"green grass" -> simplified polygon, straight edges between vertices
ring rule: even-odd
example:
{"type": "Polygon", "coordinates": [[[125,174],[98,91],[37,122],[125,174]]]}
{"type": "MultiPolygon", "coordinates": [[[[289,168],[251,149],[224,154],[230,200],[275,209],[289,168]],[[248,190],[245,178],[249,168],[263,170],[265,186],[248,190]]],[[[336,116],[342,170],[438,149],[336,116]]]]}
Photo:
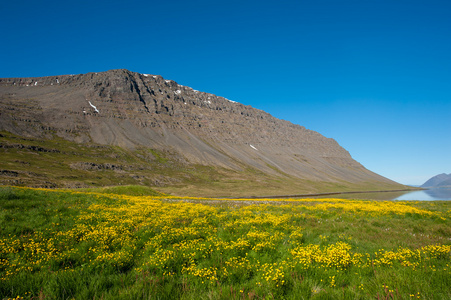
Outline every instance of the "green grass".
{"type": "Polygon", "coordinates": [[[117,186],[107,187],[91,188],[77,189],[77,191],[86,192],[90,192],[106,194],[128,195],[135,196],[163,196],[166,194],[156,191],[156,190],[146,186],[132,185],[128,185],[126,186],[117,186]]]}
{"type": "Polygon", "coordinates": [[[451,295],[451,257],[449,252],[451,243],[451,201],[419,202],[400,202],[312,199],[284,201],[219,200],[163,196],[150,189],[139,186],[121,186],[86,190],[41,190],[11,187],[0,187],[0,300],[19,296],[25,299],[449,299],[451,295]]]}

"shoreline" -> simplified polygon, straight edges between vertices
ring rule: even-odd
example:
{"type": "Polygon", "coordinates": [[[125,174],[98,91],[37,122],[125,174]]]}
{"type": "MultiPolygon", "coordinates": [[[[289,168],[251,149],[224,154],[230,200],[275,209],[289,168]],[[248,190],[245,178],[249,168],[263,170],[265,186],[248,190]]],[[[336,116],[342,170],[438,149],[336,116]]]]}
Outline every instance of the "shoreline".
{"type": "MultiPolygon", "coordinates": [[[[260,199],[275,198],[279,199],[288,198],[304,198],[322,196],[335,195],[350,194],[373,193],[378,193],[399,192],[403,192],[425,190],[427,190],[423,188],[413,188],[409,189],[405,189],[387,190],[365,191],[358,191],[336,192],[329,192],[321,193],[307,194],[285,195],[262,196],[237,197],[232,197],[235,199],[260,199]]],[[[226,197],[231,199],[233,199],[230,197],[226,197]]]]}

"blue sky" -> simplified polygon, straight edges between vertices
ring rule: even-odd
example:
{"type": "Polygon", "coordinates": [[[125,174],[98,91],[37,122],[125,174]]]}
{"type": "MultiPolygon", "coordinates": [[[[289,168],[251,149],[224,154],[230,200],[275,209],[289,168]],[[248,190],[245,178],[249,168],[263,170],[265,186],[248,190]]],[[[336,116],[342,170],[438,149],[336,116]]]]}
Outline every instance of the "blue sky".
{"type": "Polygon", "coordinates": [[[370,170],[404,184],[421,184],[434,175],[451,171],[451,1],[358,0],[354,1],[325,0],[297,1],[197,1],[26,1],[3,1],[0,5],[0,24],[2,29],[0,53],[0,77],[26,77],[97,72],[120,68],[143,73],[158,74],[198,90],[213,93],[266,111],[277,117],[306,127],[336,140],[358,161],[370,170]]]}

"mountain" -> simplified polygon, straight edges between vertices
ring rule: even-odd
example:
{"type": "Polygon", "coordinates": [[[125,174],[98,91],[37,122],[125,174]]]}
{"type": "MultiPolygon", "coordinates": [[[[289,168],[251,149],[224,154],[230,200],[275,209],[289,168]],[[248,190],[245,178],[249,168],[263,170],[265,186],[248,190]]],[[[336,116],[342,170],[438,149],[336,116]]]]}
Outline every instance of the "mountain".
{"type": "Polygon", "coordinates": [[[421,187],[436,187],[451,186],[451,173],[449,174],[442,173],[431,178],[424,183],[421,187]]]}
{"type": "Polygon", "coordinates": [[[274,117],[263,111],[208,93],[197,91],[157,75],[142,74],[120,69],[99,73],[53,76],[37,78],[0,78],[0,128],[3,138],[1,146],[6,160],[1,163],[1,183],[30,184],[40,182],[44,185],[57,186],[84,186],[123,183],[154,184],[172,188],[174,193],[235,195],[248,193],[257,194],[279,194],[360,189],[364,190],[398,188],[403,186],[370,171],[354,160],[349,153],[334,140],[311,130],[274,117]],[[55,168],[54,172],[44,172],[43,167],[33,168],[38,162],[46,159],[55,168]],[[102,149],[110,154],[86,156],[92,149],[102,149]],[[33,151],[33,147],[43,148],[47,145],[54,147],[46,152],[33,151]],[[108,176],[119,178],[118,171],[122,179],[108,181],[108,176]],[[110,166],[121,165],[120,171],[110,166]],[[59,169],[62,176],[53,175],[59,169]],[[30,156],[40,159],[29,161],[30,156]],[[79,150],[84,144],[86,152],[79,150]]]}

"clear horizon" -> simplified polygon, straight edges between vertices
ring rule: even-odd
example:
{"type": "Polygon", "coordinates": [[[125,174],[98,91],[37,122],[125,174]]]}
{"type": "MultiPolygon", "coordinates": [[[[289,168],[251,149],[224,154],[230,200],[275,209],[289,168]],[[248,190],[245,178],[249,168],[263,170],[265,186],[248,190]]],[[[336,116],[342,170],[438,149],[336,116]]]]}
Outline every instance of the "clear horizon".
{"type": "Polygon", "coordinates": [[[112,1],[43,2],[34,1],[8,2],[0,5],[3,46],[0,50],[1,63],[0,77],[30,77],[97,72],[123,68],[136,72],[159,75],[198,90],[215,94],[265,111],[276,117],[305,127],[335,140],[349,152],[353,158],[372,171],[403,184],[420,185],[435,175],[451,172],[451,27],[451,2],[443,1],[281,1],[230,1],[218,3],[207,1],[136,1],[128,2],[112,1]]]}

